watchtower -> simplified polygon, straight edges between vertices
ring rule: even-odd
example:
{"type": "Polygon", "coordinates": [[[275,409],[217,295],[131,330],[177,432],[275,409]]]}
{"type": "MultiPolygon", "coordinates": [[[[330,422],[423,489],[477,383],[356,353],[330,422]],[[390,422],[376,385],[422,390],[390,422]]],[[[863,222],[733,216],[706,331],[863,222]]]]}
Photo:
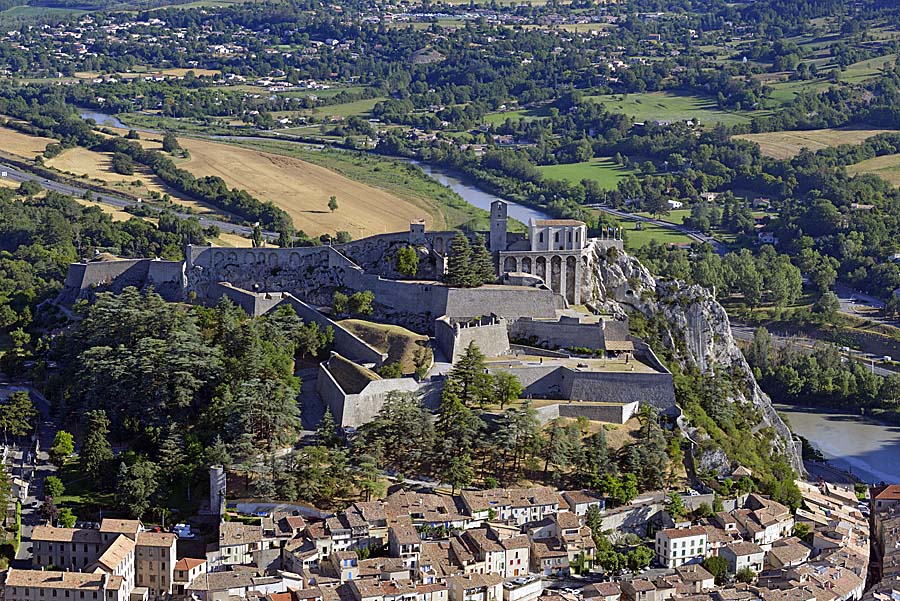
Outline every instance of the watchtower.
{"type": "Polygon", "coordinates": [[[491,252],[495,254],[507,250],[507,235],[508,207],[506,202],[498,199],[492,202],[490,211],[491,215],[489,248],[491,252]]]}

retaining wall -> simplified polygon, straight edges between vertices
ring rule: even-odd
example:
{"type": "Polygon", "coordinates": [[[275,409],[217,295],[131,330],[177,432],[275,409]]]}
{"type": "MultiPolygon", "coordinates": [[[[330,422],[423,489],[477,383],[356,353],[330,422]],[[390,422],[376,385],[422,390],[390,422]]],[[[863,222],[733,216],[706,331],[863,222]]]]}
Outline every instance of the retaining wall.
{"type": "Polygon", "coordinates": [[[675,407],[674,385],[672,375],[667,373],[658,374],[620,373],[577,371],[561,367],[561,389],[564,399],[621,403],[630,403],[637,402],[649,404],[662,413],[669,414],[675,407]]]}
{"type": "Polygon", "coordinates": [[[90,297],[97,292],[104,291],[121,292],[124,288],[132,286],[141,289],[151,286],[164,298],[169,301],[179,301],[184,299],[184,275],[182,262],[168,261],[153,259],[123,259],[110,261],[98,261],[70,264],[63,288],[57,300],[64,304],[70,304],[77,300],[90,297]]]}
{"type": "Polygon", "coordinates": [[[556,317],[556,310],[566,308],[566,302],[562,296],[551,291],[535,288],[489,285],[476,288],[465,289],[457,288],[448,289],[445,314],[450,318],[462,320],[477,318],[487,314],[491,314],[508,319],[515,319],[520,317],[551,318],[556,317]]]}

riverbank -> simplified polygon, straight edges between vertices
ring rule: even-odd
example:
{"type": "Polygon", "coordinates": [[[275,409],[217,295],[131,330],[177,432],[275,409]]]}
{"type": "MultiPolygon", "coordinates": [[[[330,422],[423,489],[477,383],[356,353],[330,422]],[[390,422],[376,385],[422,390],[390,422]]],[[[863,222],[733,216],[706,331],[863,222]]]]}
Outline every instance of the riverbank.
{"type": "Polygon", "coordinates": [[[870,484],[881,482],[900,482],[900,427],[880,422],[866,416],[849,414],[827,409],[776,404],[776,409],[786,420],[795,433],[807,439],[828,461],[829,466],[852,473],[859,480],[870,484]]]}

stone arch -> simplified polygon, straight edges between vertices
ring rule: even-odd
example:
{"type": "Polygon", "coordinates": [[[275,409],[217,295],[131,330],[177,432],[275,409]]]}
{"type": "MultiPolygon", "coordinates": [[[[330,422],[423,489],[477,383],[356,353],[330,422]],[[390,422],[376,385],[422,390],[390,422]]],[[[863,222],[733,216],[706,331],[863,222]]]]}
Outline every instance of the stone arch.
{"type": "Polygon", "coordinates": [[[550,265],[549,282],[550,288],[554,291],[562,294],[563,292],[562,283],[560,279],[561,275],[563,258],[559,256],[551,256],[550,265]]]}
{"type": "Polygon", "coordinates": [[[228,253],[227,258],[227,263],[232,264],[237,264],[238,260],[237,257],[237,253],[233,251],[232,251],[228,253]]]}
{"type": "Polygon", "coordinates": [[[539,256],[535,261],[535,275],[543,279],[545,284],[549,285],[549,281],[547,267],[547,259],[543,256],[539,256]]]}
{"type": "Polygon", "coordinates": [[[291,252],[289,260],[290,267],[296,269],[301,266],[302,260],[300,254],[296,252],[291,252]]]}
{"type": "Polygon", "coordinates": [[[568,256],[566,260],[565,297],[572,303],[576,303],[576,290],[578,283],[576,280],[576,270],[578,263],[578,259],[573,256],[568,256]]]}
{"type": "Polygon", "coordinates": [[[516,261],[515,257],[508,256],[504,258],[503,268],[503,272],[507,273],[516,271],[516,261]]]}
{"type": "Polygon", "coordinates": [[[268,265],[271,267],[278,267],[279,265],[279,258],[276,253],[273,252],[269,254],[268,259],[268,265]]]}
{"type": "Polygon", "coordinates": [[[532,261],[531,257],[523,257],[522,262],[521,271],[528,273],[532,273],[532,261]]]}
{"type": "Polygon", "coordinates": [[[440,236],[434,237],[434,250],[439,253],[443,254],[445,249],[444,242],[444,238],[440,236]]]}
{"type": "Polygon", "coordinates": [[[256,261],[256,257],[254,253],[249,251],[245,253],[244,260],[245,264],[251,264],[255,262],[256,261]]]}
{"type": "Polygon", "coordinates": [[[213,265],[220,265],[225,259],[225,253],[221,251],[216,251],[213,255],[213,265]]]}

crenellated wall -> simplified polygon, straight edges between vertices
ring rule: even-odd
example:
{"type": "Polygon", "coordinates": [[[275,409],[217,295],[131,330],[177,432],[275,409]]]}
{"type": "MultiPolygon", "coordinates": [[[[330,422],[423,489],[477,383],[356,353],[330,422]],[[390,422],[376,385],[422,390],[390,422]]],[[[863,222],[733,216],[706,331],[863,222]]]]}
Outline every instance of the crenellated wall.
{"type": "Polygon", "coordinates": [[[490,318],[471,324],[451,323],[447,316],[437,319],[434,325],[436,341],[448,360],[454,363],[464,355],[469,344],[474,343],[486,357],[496,357],[508,354],[510,350],[507,321],[503,319],[490,318]]]}

